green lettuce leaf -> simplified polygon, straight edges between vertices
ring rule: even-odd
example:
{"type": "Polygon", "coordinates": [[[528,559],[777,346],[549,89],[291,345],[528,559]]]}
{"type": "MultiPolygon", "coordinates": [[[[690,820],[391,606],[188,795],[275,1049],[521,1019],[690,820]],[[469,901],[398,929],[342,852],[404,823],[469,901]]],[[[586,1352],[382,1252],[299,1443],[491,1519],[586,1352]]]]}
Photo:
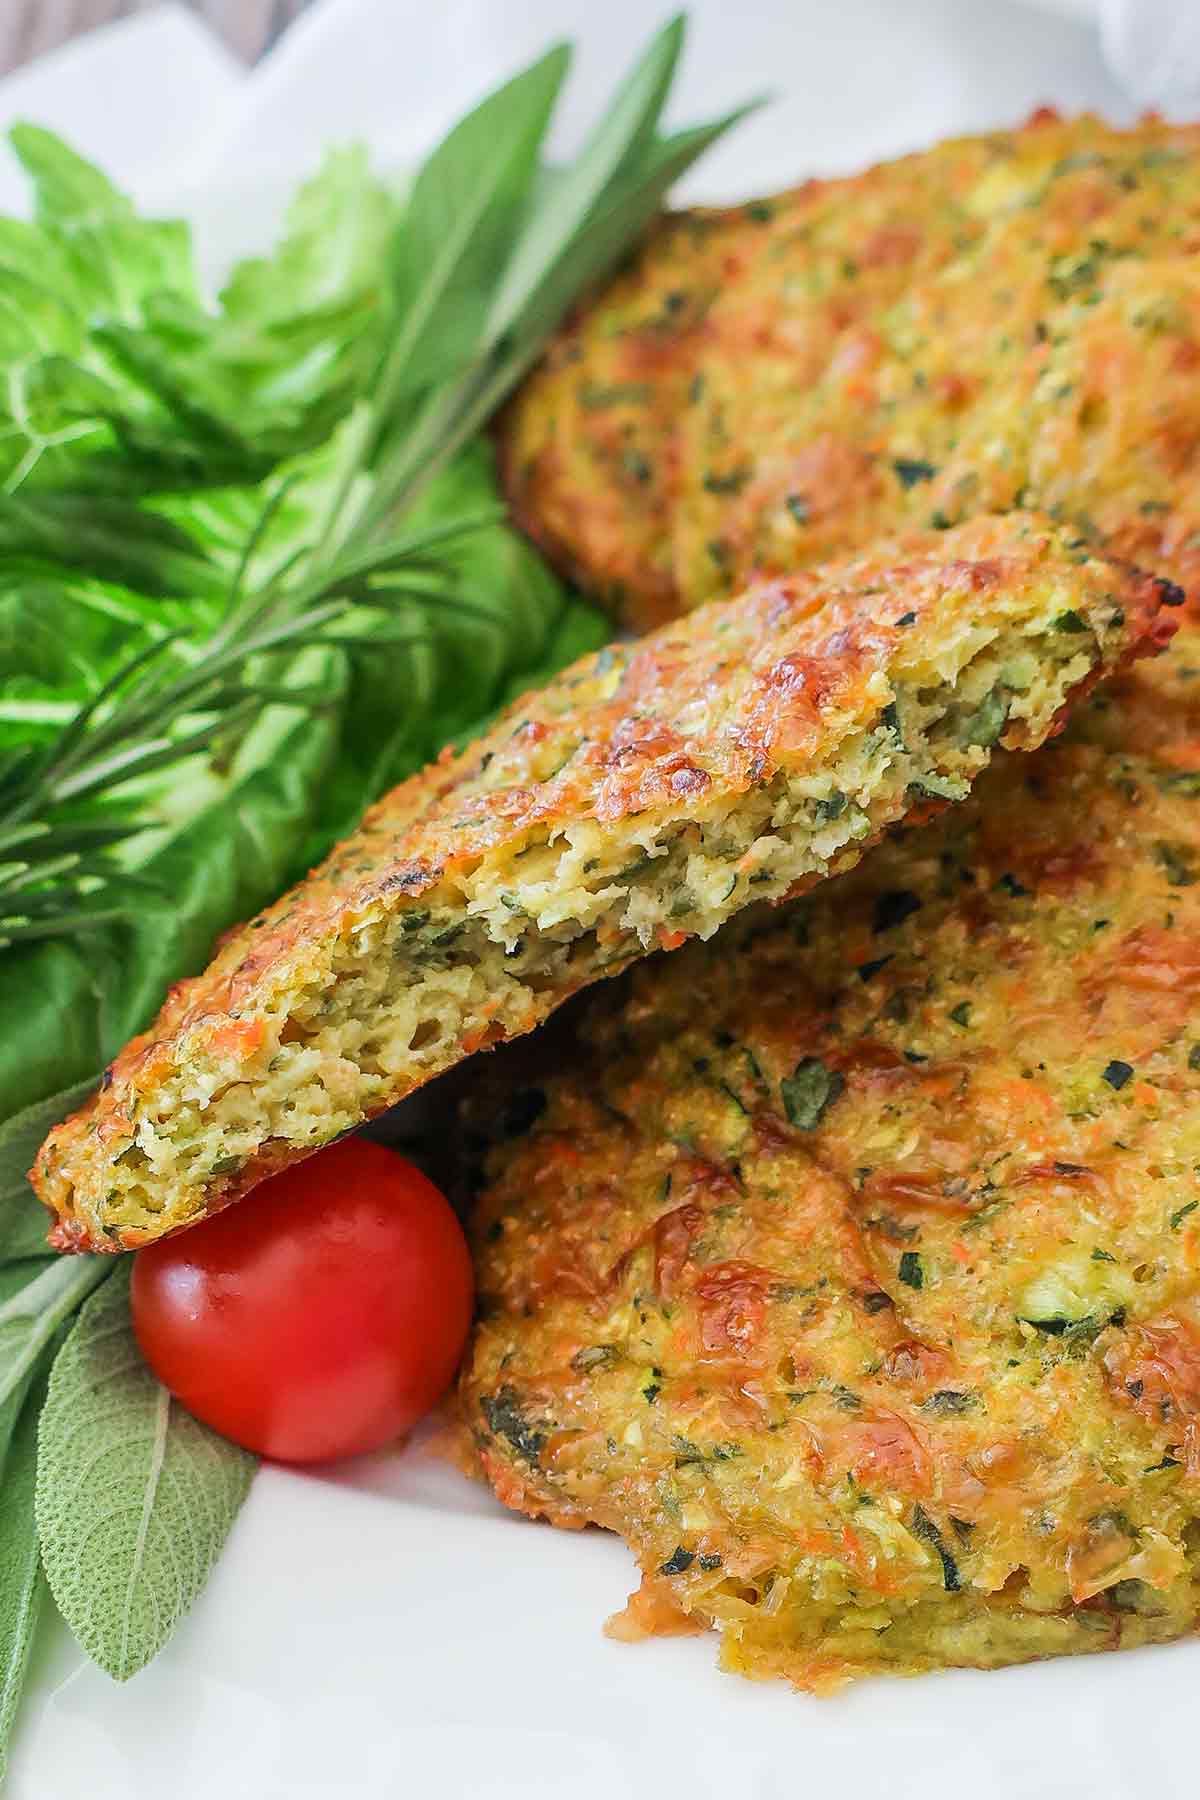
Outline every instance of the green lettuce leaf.
{"type": "Polygon", "coordinates": [[[0,220],[0,445],[0,482],[7,492],[50,488],[131,496],[261,481],[279,461],[322,442],[353,399],[378,352],[383,323],[383,250],[399,216],[399,204],[370,170],[361,150],[334,152],[296,198],[275,252],[235,268],[215,307],[202,302],[188,229],[182,222],[143,219],[106,177],[49,131],[18,124],[10,139],[34,187],[35,220],[0,220]]]}

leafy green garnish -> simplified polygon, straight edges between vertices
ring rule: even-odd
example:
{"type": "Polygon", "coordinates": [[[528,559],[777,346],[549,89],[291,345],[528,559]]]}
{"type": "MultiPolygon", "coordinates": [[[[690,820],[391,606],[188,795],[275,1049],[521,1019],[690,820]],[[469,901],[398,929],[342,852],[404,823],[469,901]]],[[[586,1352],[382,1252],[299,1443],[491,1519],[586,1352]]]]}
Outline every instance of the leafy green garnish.
{"type": "Polygon", "coordinates": [[[35,1518],[35,1492],[38,1423],[45,1392],[45,1368],[41,1368],[27,1395],[16,1396],[3,1410],[11,1413],[0,1472],[3,1480],[4,1505],[0,1510],[0,1783],[5,1777],[10,1739],[31,1653],[44,1588],[35,1518]]]}
{"type": "MultiPolygon", "coordinates": [[[[545,176],[542,143],[570,57],[560,46],[490,96],[453,129],[418,172],[407,203],[386,232],[388,204],[357,165],[328,164],[324,188],[306,190],[274,267],[259,261],[233,276],[216,316],[198,307],[178,232],[171,233],[173,287],[166,312],[148,274],[131,284],[124,314],[76,322],[76,366],[92,384],[93,415],[108,423],[60,468],[54,490],[0,496],[0,563],[32,564],[66,591],[69,572],[152,599],[198,597],[208,637],[158,631],[102,681],[43,745],[14,747],[0,771],[0,897],[0,945],[78,933],[129,915],[139,896],[109,895],[115,848],[146,817],[141,781],[201,753],[226,766],[265,703],[309,708],[337,704],[329,683],[289,683],[282,655],[316,639],[345,651],[399,653],[413,673],[443,650],[430,618],[451,611],[518,647],[511,621],[482,616],[429,553],[480,520],[442,514],[417,533],[396,521],[454,460],[527,368],[577,292],[608,269],[658,206],[671,181],[736,117],[662,139],[656,128],[683,41],[680,18],[658,33],[574,163],[545,176]],[[211,529],[211,504],[147,502],[147,496],[270,476],[237,550],[211,529]],[[322,286],[315,221],[344,208],[346,184],[365,199],[339,282],[322,286]],[[104,789],[107,817],[81,826],[77,809],[104,789]],[[291,341],[290,365],[264,367],[262,345],[291,341]],[[299,289],[301,311],[280,311],[284,284],[299,289]],[[336,415],[345,420],[323,451],[315,448],[336,415]],[[386,238],[371,284],[365,271],[386,238]]],[[[41,229],[56,233],[102,216],[136,232],[142,224],[106,180],[45,134],[26,131],[18,144],[38,176],[41,229]]]]}
{"type": "Polygon", "coordinates": [[[49,1217],[35,1202],[26,1173],[50,1128],[86,1100],[96,1084],[87,1080],[13,1115],[0,1128],[0,1267],[49,1254],[46,1238],[49,1217]]]}
{"type": "Polygon", "coordinates": [[[111,1271],[112,1266],[106,1259],[86,1256],[72,1259],[60,1258],[47,1263],[36,1277],[0,1305],[0,1408],[23,1387],[59,1327],[70,1317],[88,1295],[111,1271]]]}
{"type": "Polygon", "coordinates": [[[39,1426],[36,1513],[43,1565],[58,1608],[86,1652],[115,1679],[125,1680],[156,1655],[203,1586],[249,1486],[255,1459],[196,1421],[173,1400],[143,1362],[129,1321],[127,1261],[83,1307],[54,1366],[39,1426]]]}
{"type": "Polygon", "coordinates": [[[573,164],[543,176],[536,156],[569,62],[569,49],[560,45],[461,122],[419,172],[404,227],[412,247],[400,283],[392,343],[382,368],[370,443],[384,463],[365,513],[372,519],[402,503],[482,425],[528,368],[575,296],[605,273],[658,209],[667,190],[702,152],[752,108],[745,106],[712,123],[661,138],[657,127],[683,44],[684,20],[679,15],[662,28],[612,100],[573,164]],[[494,285],[485,306],[471,293],[482,277],[494,285]],[[452,343],[438,307],[458,326],[452,343]]]}
{"type": "MultiPolygon", "coordinates": [[[[478,434],[578,295],[626,254],[676,178],[736,116],[664,137],[658,125],[683,40],[678,18],[658,33],[572,164],[548,170],[543,140],[569,57],[558,48],[481,103],[430,156],[403,201],[373,177],[360,150],[335,153],[295,200],[280,247],[235,269],[215,306],[203,300],[184,225],[143,219],[104,176],[49,133],[20,126],[13,143],[35,186],[34,222],[0,220],[0,365],[0,1114],[12,1116],[0,1133],[0,1445],[13,1434],[0,1519],[0,1751],[17,1702],[36,1607],[38,1546],[57,1603],[85,1650],[119,1679],[154,1656],[203,1584],[244,1494],[254,1461],[185,1416],[140,1362],[128,1321],[126,1268],[108,1257],[50,1261],[24,1172],[47,1129],[83,1100],[116,1049],[152,1016],[170,982],[202,965],[221,929],[258,909],[353,825],[367,801],[483,720],[515,692],[603,641],[604,625],[501,520],[490,449],[478,434]],[[40,1411],[34,1530],[32,1431],[40,1411]]],[[[519,1454],[535,1457],[542,1438],[501,1389],[495,1426],[519,1454]]]]}
{"type": "Polygon", "coordinates": [[[370,172],[362,150],[335,152],[292,204],[283,241],[274,256],[241,265],[224,289],[218,309],[203,306],[187,228],[182,222],[143,219],[106,177],[50,132],[19,124],[10,139],[34,186],[35,221],[0,220],[0,258],[9,304],[0,323],[0,351],[10,379],[0,401],[0,473],[5,493],[63,489],[129,497],[262,480],[281,459],[320,444],[354,400],[379,349],[384,251],[401,209],[370,172]]]}

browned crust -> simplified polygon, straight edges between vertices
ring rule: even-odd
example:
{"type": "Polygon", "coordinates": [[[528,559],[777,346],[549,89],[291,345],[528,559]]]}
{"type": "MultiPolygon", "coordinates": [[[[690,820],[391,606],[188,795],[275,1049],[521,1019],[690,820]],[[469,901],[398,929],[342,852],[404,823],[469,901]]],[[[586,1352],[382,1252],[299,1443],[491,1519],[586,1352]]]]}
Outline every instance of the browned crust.
{"type": "MultiPolygon", "coordinates": [[[[128,1227],[98,1235],[75,1203],[75,1188],[132,1143],[139,1115],[177,1070],[200,1055],[238,1080],[265,1042],[263,1016],[271,995],[321,975],[326,950],[364,917],[412,905],[433,888],[568,822],[589,821],[610,831],[646,813],[668,822],[692,817],[698,798],[742,795],[780,773],[821,767],[833,718],[874,719],[874,683],[896,658],[967,606],[1048,576],[1084,610],[1119,599],[1125,618],[1109,664],[1161,647],[1173,627],[1161,604],[1178,598],[1165,583],[1103,559],[1088,558],[1049,521],[1009,514],[944,533],[912,533],[843,565],[765,585],[642,640],[583,659],[540,693],[526,695],[477,745],[444,756],[370,809],[359,831],[306,880],[249,923],[227,934],[205,973],[174,985],[155,1023],[115,1058],[96,1097],[47,1137],[30,1177],[41,1198],[60,1215],[53,1241],[61,1249],[137,1248],[147,1235],[128,1227]]],[[[204,1211],[221,1208],[307,1152],[268,1142],[237,1171],[204,1183],[204,1211]]],[[[581,985],[573,983],[530,1001],[522,1029],[531,1029],[581,985]]],[[[446,1052],[453,1062],[498,1040],[500,1027],[491,1024],[446,1052]]],[[[437,1070],[427,1069],[397,1080],[373,1110],[383,1110],[437,1070]]],[[[683,933],[660,933],[662,947],[675,948],[683,933]]],[[[857,859],[858,845],[834,866],[857,859]]]]}
{"type": "Polygon", "coordinates": [[[562,571],[627,625],[642,629],[761,576],[842,555],[901,525],[1026,504],[1076,519],[1110,547],[1200,593],[1200,492],[1194,447],[1200,428],[1200,307],[1192,294],[1200,232],[1200,128],[1152,119],[1120,131],[1089,115],[1065,121],[1043,108],[1021,129],[956,140],[833,182],[817,182],[741,209],[668,215],[633,264],[575,314],[507,408],[498,428],[501,474],[514,519],[562,571]],[[1172,316],[1167,345],[1150,350],[1140,318],[1157,292],[1172,316]],[[936,473],[910,486],[891,474],[902,460],[928,459],[936,473]],[[1035,194],[1009,209],[1000,191],[1011,178],[1035,194]],[[898,347],[910,311],[921,351],[898,347]],[[1061,358],[1073,366],[1049,385],[1041,377],[1061,358]],[[1146,284],[1137,306],[1122,299],[1128,282],[1146,284]],[[1127,429],[1108,429],[1103,416],[1129,415],[1127,429]],[[787,513],[799,487],[808,517],[787,513]],[[938,399],[912,398],[918,376],[938,399]],[[999,438],[1007,451],[998,464],[989,449],[999,438]]]}

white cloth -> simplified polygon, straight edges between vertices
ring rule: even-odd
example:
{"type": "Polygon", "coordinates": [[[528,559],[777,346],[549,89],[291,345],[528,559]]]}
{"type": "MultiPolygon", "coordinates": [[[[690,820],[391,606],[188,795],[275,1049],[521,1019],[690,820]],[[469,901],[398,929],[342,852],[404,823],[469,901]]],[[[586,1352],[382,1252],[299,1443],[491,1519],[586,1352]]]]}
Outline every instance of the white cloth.
{"type": "MultiPolygon", "coordinates": [[[[777,1800],[826,1791],[843,1800],[1010,1800],[1013,1795],[1074,1800],[1195,1800],[1193,1707],[1200,1645],[863,1688],[823,1703],[718,1674],[712,1641],[666,1640],[629,1649],[602,1638],[597,1622],[619,1605],[634,1576],[622,1546],[604,1534],[555,1533],[520,1524],[419,1449],[355,1463],[318,1480],[272,1468],[260,1476],[207,1592],[162,1657],[122,1688],[84,1662],[62,1628],[49,1628],[36,1657],[4,1800],[86,1795],[89,1800],[400,1800],[561,1800],[613,1800],[654,1792],[696,1800],[777,1800]]],[[[170,6],[105,29],[0,84],[0,132],[21,115],[52,125],[101,162],[144,203],[191,215],[210,275],[270,238],[281,201],[326,143],[360,136],[385,160],[410,161],[470,101],[559,35],[581,43],[563,123],[576,131],[671,0],[320,0],[253,72],[242,71],[192,16],[170,6]]],[[[801,172],[845,169],[955,132],[1014,122],[1041,100],[1127,119],[1148,103],[1183,112],[1197,104],[1196,0],[726,0],[691,0],[693,23],[674,116],[700,118],[766,87],[776,101],[703,161],[686,192],[727,198],[779,185],[801,172]]],[[[0,156],[0,212],[18,208],[24,184],[0,156]]]]}
{"type": "Polygon", "coordinates": [[[1122,84],[1138,102],[1177,116],[1190,115],[1200,104],[1200,0],[1099,0],[1101,40],[1106,58],[1122,84]]]}

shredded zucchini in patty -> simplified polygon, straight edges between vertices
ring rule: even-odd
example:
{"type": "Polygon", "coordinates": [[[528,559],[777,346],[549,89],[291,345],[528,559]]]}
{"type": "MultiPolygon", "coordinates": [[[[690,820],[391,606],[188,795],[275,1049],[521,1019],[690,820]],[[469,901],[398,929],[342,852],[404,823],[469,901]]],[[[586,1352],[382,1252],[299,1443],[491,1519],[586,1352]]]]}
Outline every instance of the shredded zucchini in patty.
{"type": "Polygon", "coordinates": [[[572,992],[656,947],[706,935],[754,900],[779,898],[855,861],[866,843],[899,818],[961,797],[998,743],[1030,747],[1047,736],[1073,693],[1161,638],[1165,585],[1109,563],[1045,520],[1016,514],[945,533],[912,534],[851,563],[760,588],[631,646],[612,646],[525,699],[480,743],[398,788],[309,880],[231,938],[206,975],[176,991],[153,1030],[119,1057],[99,1098],[46,1140],[34,1176],[41,1196],[62,1215],[56,1239],[63,1247],[129,1248],[190,1222],[363,1121],[471,1051],[529,1030],[572,992]]]}
{"type": "Polygon", "coordinates": [[[462,1385],[464,1415],[495,1490],[511,1506],[573,1528],[592,1520],[628,1538],[644,1581],[613,1630],[625,1637],[695,1621],[720,1631],[723,1666],[821,1691],[866,1673],[998,1664],[1168,1640],[1200,1623],[1200,781],[1200,633],[1189,630],[1160,664],[1145,664],[1083,710],[1063,742],[991,769],[963,808],[876,846],[858,869],[776,914],[750,913],[713,941],[641,968],[576,1014],[569,1066],[552,1040],[473,1104],[466,1128],[493,1140],[474,1224],[482,1313],[462,1385]]]}

